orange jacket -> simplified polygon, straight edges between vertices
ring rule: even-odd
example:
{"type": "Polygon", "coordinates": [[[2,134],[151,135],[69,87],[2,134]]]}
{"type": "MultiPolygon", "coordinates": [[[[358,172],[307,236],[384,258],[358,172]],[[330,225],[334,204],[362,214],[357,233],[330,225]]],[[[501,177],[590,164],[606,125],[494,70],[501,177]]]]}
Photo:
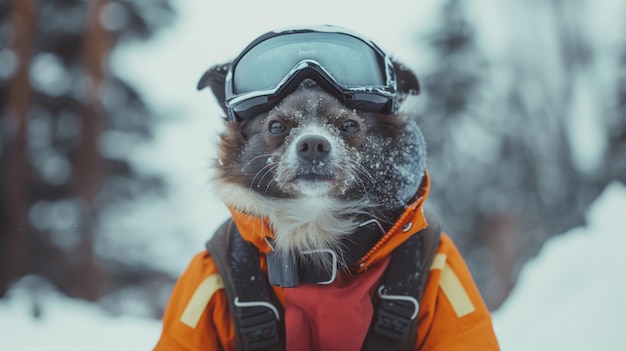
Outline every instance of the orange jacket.
{"type": "MultiPolygon", "coordinates": [[[[461,255],[449,237],[442,233],[440,244],[432,264],[427,284],[420,305],[415,350],[426,351],[499,350],[489,312],[461,255]]],[[[196,351],[235,350],[235,333],[228,306],[227,296],[215,263],[206,251],[195,256],[176,284],[163,318],[163,332],[154,351],[196,351]]],[[[430,189],[427,175],[417,200],[411,204],[396,223],[370,251],[354,266],[359,267],[358,272],[364,272],[383,260],[412,234],[427,226],[422,207],[430,189]],[[409,222],[412,226],[410,231],[403,232],[409,222]]],[[[261,268],[267,272],[265,254],[271,250],[263,237],[272,235],[267,223],[263,218],[252,217],[231,209],[234,221],[244,239],[259,247],[261,268]]],[[[278,298],[285,306],[285,291],[279,287],[273,287],[278,298]]]]}

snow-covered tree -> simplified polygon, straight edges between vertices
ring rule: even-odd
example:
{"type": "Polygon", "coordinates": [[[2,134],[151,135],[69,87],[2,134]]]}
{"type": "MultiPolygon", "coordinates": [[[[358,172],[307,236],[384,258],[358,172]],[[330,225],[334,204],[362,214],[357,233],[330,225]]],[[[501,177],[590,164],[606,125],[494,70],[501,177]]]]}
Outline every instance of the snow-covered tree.
{"type": "Polygon", "coordinates": [[[2,1],[0,8],[0,161],[1,168],[0,186],[0,297],[11,282],[25,274],[40,274],[70,295],[93,300],[114,288],[135,283],[154,272],[139,272],[127,269],[111,270],[95,255],[94,242],[98,232],[100,214],[107,209],[123,206],[128,210],[136,196],[150,192],[161,192],[164,186],[159,178],[138,173],[127,156],[137,146],[150,140],[156,115],[145,105],[139,92],[110,69],[109,58],[111,51],[132,41],[145,40],[172,21],[173,12],[168,0],[146,1],[134,0],[51,0],[2,1]]]}
{"type": "Polygon", "coordinates": [[[495,308],[502,302],[515,283],[517,273],[523,263],[535,254],[549,237],[583,223],[586,208],[611,179],[624,179],[624,124],[626,120],[623,106],[607,109],[606,96],[614,94],[606,88],[615,86],[614,82],[598,79],[596,57],[607,49],[592,42],[585,8],[592,3],[583,0],[571,2],[556,0],[540,2],[517,1],[499,8],[511,12],[499,14],[510,19],[505,26],[482,25],[481,30],[501,31],[501,35],[508,37],[506,54],[496,57],[484,50],[484,33],[475,28],[488,17],[465,11],[462,0],[445,0],[435,29],[427,38],[433,53],[431,68],[424,77],[426,102],[421,123],[429,148],[429,170],[433,178],[432,201],[464,254],[490,307],[495,308]]]}

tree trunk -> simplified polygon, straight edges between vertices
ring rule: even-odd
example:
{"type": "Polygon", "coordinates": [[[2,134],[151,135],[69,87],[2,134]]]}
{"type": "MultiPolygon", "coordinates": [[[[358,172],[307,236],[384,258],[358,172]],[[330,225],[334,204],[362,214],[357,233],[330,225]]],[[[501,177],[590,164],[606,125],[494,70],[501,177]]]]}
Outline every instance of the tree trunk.
{"type": "Polygon", "coordinates": [[[2,174],[0,181],[2,200],[2,204],[0,208],[0,264],[0,297],[5,293],[11,281],[26,273],[28,238],[31,232],[27,214],[28,208],[30,173],[30,166],[28,154],[27,129],[32,95],[29,79],[29,69],[32,56],[35,31],[35,6],[32,0],[13,0],[10,14],[13,31],[13,41],[11,49],[16,56],[18,65],[15,73],[8,83],[7,90],[7,103],[3,114],[7,120],[6,143],[3,157],[2,174]]]}
{"type": "Polygon", "coordinates": [[[90,82],[84,107],[82,138],[81,143],[77,150],[74,172],[74,189],[76,197],[86,200],[88,208],[87,216],[83,222],[82,231],[84,238],[79,249],[79,269],[73,291],[75,296],[91,300],[98,298],[102,290],[104,271],[97,263],[93,248],[93,240],[97,227],[95,201],[104,181],[105,175],[104,161],[99,151],[99,141],[107,119],[101,101],[103,90],[106,85],[107,73],[107,60],[111,45],[111,33],[103,27],[100,16],[103,9],[111,0],[95,0],[89,4],[84,42],[84,63],[87,76],[90,82]]]}

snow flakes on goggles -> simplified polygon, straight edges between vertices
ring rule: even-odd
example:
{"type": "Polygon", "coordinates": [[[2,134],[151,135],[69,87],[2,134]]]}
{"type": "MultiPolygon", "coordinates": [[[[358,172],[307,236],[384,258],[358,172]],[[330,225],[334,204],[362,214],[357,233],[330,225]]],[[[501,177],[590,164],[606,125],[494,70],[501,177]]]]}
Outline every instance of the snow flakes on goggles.
{"type": "Polygon", "coordinates": [[[322,88],[333,95],[347,107],[368,112],[379,112],[390,113],[395,111],[397,90],[395,72],[390,58],[372,42],[343,28],[334,26],[318,26],[305,28],[293,28],[266,33],[250,43],[232,63],[226,78],[225,93],[227,109],[231,120],[238,121],[249,119],[262,112],[270,110],[286,96],[294,91],[306,79],[312,79],[322,88]]]}

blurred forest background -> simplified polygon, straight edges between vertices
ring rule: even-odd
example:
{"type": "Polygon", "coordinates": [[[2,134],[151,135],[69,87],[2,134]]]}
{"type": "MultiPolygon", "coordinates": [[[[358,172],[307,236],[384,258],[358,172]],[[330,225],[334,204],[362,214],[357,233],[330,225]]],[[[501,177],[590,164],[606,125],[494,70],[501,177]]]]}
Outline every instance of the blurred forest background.
{"type": "MultiPolygon", "coordinates": [[[[434,182],[429,201],[462,251],[491,309],[497,309],[512,289],[522,266],[551,236],[583,223],[586,207],[613,179],[626,183],[626,34],[618,44],[597,40],[602,30],[587,20],[585,6],[592,6],[592,1],[514,1],[516,17],[505,23],[519,29],[515,52],[498,61],[485,52],[466,0],[441,0],[434,29],[414,33],[415,42],[425,49],[430,60],[425,70],[417,72],[425,89],[419,104],[422,128],[429,147],[429,171],[434,182]]],[[[163,176],[139,171],[129,155],[138,147],[151,141],[161,114],[148,105],[140,92],[110,68],[111,52],[140,41],[147,41],[177,18],[170,0],[3,0],[0,5],[0,296],[4,295],[13,282],[26,275],[39,275],[69,296],[100,302],[112,312],[122,312],[126,292],[133,291],[150,315],[160,317],[176,275],[157,264],[148,264],[130,256],[107,254],[107,241],[101,239],[111,221],[143,204],[141,197],[153,202],[166,201],[172,192],[163,176]]],[[[116,247],[124,247],[123,238],[131,234],[121,232],[116,247]]],[[[626,33],[626,11],[623,15],[622,33],[626,33]]],[[[156,223],[166,218],[145,218],[156,223]]]]}
{"type": "Polygon", "coordinates": [[[136,198],[152,192],[165,196],[164,184],[159,177],[138,174],[127,157],[133,147],[150,139],[156,120],[154,112],[144,102],[140,93],[110,70],[109,57],[113,49],[140,40],[149,40],[155,32],[171,23],[174,13],[168,0],[87,1],[75,0],[16,0],[1,2],[0,9],[0,96],[1,109],[0,137],[1,195],[0,212],[0,295],[4,294],[11,283],[23,275],[39,274],[69,296],[95,301],[127,286],[146,286],[144,298],[160,313],[165,300],[153,301],[160,292],[155,281],[176,279],[151,268],[103,260],[98,256],[96,242],[104,226],[103,217],[110,212],[128,211],[135,203],[136,198]]]}

